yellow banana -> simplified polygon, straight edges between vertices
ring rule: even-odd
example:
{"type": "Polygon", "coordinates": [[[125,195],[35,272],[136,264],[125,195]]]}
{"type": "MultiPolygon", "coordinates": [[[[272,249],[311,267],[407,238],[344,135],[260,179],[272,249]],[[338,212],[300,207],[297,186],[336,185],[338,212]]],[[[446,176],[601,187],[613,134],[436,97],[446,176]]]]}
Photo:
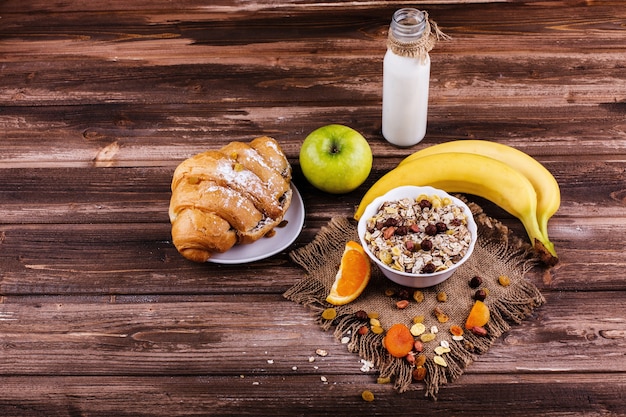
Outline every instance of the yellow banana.
{"type": "Polygon", "coordinates": [[[354,218],[359,220],[368,204],[391,189],[405,185],[423,186],[428,185],[450,192],[473,194],[489,200],[520,220],[524,226],[532,244],[541,252],[545,261],[551,264],[556,262],[556,256],[544,251],[550,243],[540,231],[537,220],[537,195],[531,183],[522,173],[505,163],[483,155],[457,152],[449,152],[424,156],[401,164],[383,176],[367,191],[355,213],[354,218]]]}
{"type": "Polygon", "coordinates": [[[461,152],[484,155],[496,159],[509,165],[519,171],[528,178],[534,188],[537,195],[537,219],[539,228],[545,239],[546,248],[552,255],[556,257],[554,246],[548,239],[548,220],[556,213],[560,206],[560,188],[554,176],[540,163],[529,155],[515,148],[499,143],[482,140],[457,140],[434,145],[415,152],[403,160],[400,165],[422,157],[428,155],[447,152],[461,152]]]}

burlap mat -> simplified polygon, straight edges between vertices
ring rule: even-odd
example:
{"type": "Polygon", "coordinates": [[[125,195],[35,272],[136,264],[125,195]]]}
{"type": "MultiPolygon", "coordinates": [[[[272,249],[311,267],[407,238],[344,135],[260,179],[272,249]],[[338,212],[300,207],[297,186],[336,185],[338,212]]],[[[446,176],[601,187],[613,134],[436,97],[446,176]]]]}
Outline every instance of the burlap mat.
{"type": "Polygon", "coordinates": [[[324,300],[329,292],[339,266],[345,243],[349,240],[359,241],[354,220],[341,217],[334,218],[322,229],[311,243],[290,253],[291,259],[306,271],[305,277],[283,294],[285,298],[309,307],[313,310],[319,323],[324,330],[334,329],[335,336],[339,339],[349,337],[348,349],[374,365],[382,378],[390,377],[397,391],[403,392],[416,386],[412,376],[413,366],[403,358],[393,358],[382,345],[383,334],[374,334],[371,330],[364,335],[358,335],[358,329],[365,324],[354,315],[356,311],[377,312],[383,328],[387,329],[396,323],[405,323],[410,329],[414,317],[422,315],[427,329],[437,325],[436,339],[424,344],[427,374],[425,378],[426,396],[435,399],[441,385],[454,381],[475,358],[476,354],[483,354],[514,323],[519,324],[545,301],[540,291],[523,276],[536,262],[529,247],[507,230],[505,226],[484,214],[479,205],[468,203],[477,222],[479,234],[474,253],[452,277],[437,286],[421,289],[425,297],[421,304],[413,300],[405,310],[396,308],[397,299],[386,294],[387,289],[402,290],[399,286],[385,278],[373,263],[371,280],[363,294],[347,305],[336,307],[338,315],[334,320],[323,320],[321,311],[332,306],[324,300]],[[489,292],[485,300],[492,314],[486,327],[488,336],[477,336],[466,330],[461,341],[453,340],[449,329],[454,324],[463,327],[473,302],[474,290],[467,283],[475,274],[484,279],[481,288],[487,288],[489,292]],[[448,341],[451,351],[442,355],[447,363],[445,367],[434,363],[435,349],[443,340],[448,341]],[[436,306],[441,309],[451,318],[445,323],[439,323],[433,312],[436,306]],[[501,275],[509,276],[511,284],[505,287],[499,284],[498,279],[501,275]],[[437,294],[442,291],[447,294],[447,302],[437,301],[437,294]]]}

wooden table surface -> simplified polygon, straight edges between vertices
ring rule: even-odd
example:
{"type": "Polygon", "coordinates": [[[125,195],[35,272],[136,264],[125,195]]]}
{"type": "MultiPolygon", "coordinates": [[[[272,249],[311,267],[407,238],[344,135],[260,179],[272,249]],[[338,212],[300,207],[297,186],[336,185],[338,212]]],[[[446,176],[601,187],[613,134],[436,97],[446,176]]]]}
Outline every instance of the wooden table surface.
{"type": "MultiPolygon", "coordinates": [[[[626,10],[622,0],[498,1],[437,0],[420,4],[452,39],[433,49],[428,132],[423,142],[410,149],[393,148],[381,136],[382,57],[392,11],[416,3],[392,1],[315,2],[306,0],[208,1],[127,0],[62,2],[3,0],[0,4],[0,412],[2,416],[381,415],[626,416],[626,34],[626,10]],[[281,295],[304,275],[285,251],[264,260],[242,265],[195,264],[182,258],[172,245],[167,213],[173,169],[187,156],[237,140],[249,140],[264,134],[278,139],[294,168],[294,182],[302,194],[306,209],[305,227],[289,250],[308,244],[332,216],[350,216],[368,187],[413,150],[456,139],[477,138],[511,145],[533,155],[553,173],[561,186],[562,206],[550,223],[550,235],[562,260],[554,269],[534,269],[528,276],[548,300],[530,318],[504,335],[489,352],[479,357],[455,383],[442,387],[437,401],[426,399],[421,385],[403,394],[376,382],[376,372],[362,373],[360,360],[315,324],[311,312],[281,295]],[[374,152],[374,167],[368,181],[352,193],[335,197],[315,190],[302,176],[297,157],[305,135],[329,122],[349,125],[365,134],[374,152]],[[327,349],[329,356],[308,363],[317,348],[327,349]],[[367,388],[377,396],[368,404],[359,396],[367,388]]],[[[485,210],[524,237],[520,222],[485,201],[485,210]]]]}

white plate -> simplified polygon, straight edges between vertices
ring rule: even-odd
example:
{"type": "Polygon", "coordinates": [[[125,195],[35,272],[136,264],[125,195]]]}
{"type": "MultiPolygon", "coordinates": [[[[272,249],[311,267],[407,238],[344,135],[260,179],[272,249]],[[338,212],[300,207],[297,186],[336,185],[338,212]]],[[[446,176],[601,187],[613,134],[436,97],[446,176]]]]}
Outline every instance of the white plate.
{"type": "Polygon", "coordinates": [[[282,227],[276,227],[274,236],[267,238],[262,238],[250,244],[237,245],[224,253],[217,253],[212,255],[207,262],[222,264],[239,264],[251,262],[263,259],[271,256],[285,249],[294,242],[299,235],[304,225],[305,213],[303,199],[296,188],[292,183],[291,187],[293,191],[291,204],[284,218],[287,222],[286,226],[282,227]]]}

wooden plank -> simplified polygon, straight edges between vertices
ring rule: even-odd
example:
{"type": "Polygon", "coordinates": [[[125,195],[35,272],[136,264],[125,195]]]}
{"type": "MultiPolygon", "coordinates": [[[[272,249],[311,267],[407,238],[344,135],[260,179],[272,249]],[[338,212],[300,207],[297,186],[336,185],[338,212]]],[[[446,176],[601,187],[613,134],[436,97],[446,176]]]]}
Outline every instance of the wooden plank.
{"type": "Polygon", "coordinates": [[[390,385],[376,385],[369,376],[360,375],[329,379],[328,383],[322,383],[317,375],[300,375],[296,373],[285,377],[271,376],[164,376],[145,378],[140,376],[118,377],[27,377],[11,376],[3,377],[3,395],[0,401],[0,408],[6,417],[73,416],[78,414],[94,416],[223,416],[266,415],[289,416],[322,416],[335,415],[342,410],[347,410],[354,415],[388,415],[391,409],[394,415],[405,416],[415,415],[416,409],[423,416],[461,415],[501,416],[503,412],[512,417],[534,415],[558,417],[564,414],[598,416],[604,415],[623,416],[623,401],[621,397],[626,387],[624,375],[596,373],[572,374],[567,379],[560,375],[464,375],[464,389],[458,383],[443,387],[436,402],[424,398],[421,388],[399,395],[393,392],[390,385]],[[375,394],[375,401],[369,404],[361,399],[360,394],[366,388],[375,394]],[[519,402],[523,398],[524,407],[511,406],[519,402]]]}
{"type": "Polygon", "coordinates": [[[423,142],[411,149],[391,147],[383,139],[380,130],[380,107],[320,107],[311,104],[301,108],[268,107],[214,110],[203,106],[138,106],[132,111],[126,105],[73,107],[5,108],[0,116],[0,126],[5,133],[0,158],[3,167],[77,167],[164,166],[172,169],[185,158],[210,148],[218,148],[233,140],[248,141],[260,135],[274,136],[279,141],[292,162],[296,163],[300,145],[306,136],[317,127],[333,122],[347,124],[360,130],[368,140],[376,157],[374,163],[375,169],[384,169],[387,164],[398,162],[413,150],[444,141],[471,138],[496,141],[519,148],[544,162],[561,161],[563,165],[554,167],[571,176],[576,175],[580,157],[610,156],[609,161],[625,161],[626,143],[620,133],[625,131],[622,112],[601,104],[593,107],[571,105],[565,113],[561,107],[495,107],[491,105],[475,106],[470,114],[461,108],[433,106],[430,112],[428,133],[423,142]],[[600,123],[607,128],[598,131],[594,123],[600,123]],[[43,132],[40,126],[54,126],[43,132]],[[32,147],[33,140],[37,141],[38,147],[32,147]]]}
{"type": "MultiPolygon", "coordinates": [[[[149,297],[134,295],[112,297],[109,302],[96,298],[6,297],[0,307],[0,331],[2,335],[0,375],[254,375],[258,376],[299,374],[320,375],[358,374],[361,366],[358,357],[352,354],[328,332],[323,332],[314,321],[311,310],[283,299],[280,294],[149,297]],[[327,349],[329,356],[322,358],[314,355],[317,348],[327,349]],[[316,357],[314,363],[308,362],[311,356],[316,357]]],[[[626,334],[626,307],[623,302],[623,291],[597,292],[591,298],[588,292],[547,292],[547,303],[520,326],[515,326],[467,370],[472,374],[556,374],[564,372],[589,372],[626,373],[626,362],[620,359],[626,334]]]]}
{"type": "MultiPolygon", "coordinates": [[[[287,251],[312,241],[319,228],[328,222],[329,218],[325,218],[307,220],[307,226],[291,248],[266,260],[240,266],[234,265],[196,264],[183,259],[172,245],[169,224],[37,225],[16,226],[12,225],[1,226],[0,261],[3,266],[0,276],[0,293],[9,294],[128,294],[166,294],[174,292],[195,293],[221,293],[229,288],[237,292],[282,292],[302,276],[299,268],[289,261],[287,251]],[[262,268],[263,274],[250,272],[262,268]]],[[[622,219],[602,218],[593,221],[560,219],[550,225],[551,235],[561,257],[560,264],[544,276],[532,278],[540,287],[562,289],[625,290],[625,282],[614,278],[621,276],[626,260],[621,243],[626,230],[622,219]]],[[[510,224],[520,237],[524,232],[519,224],[510,224]]]]}
{"type": "MultiPolygon", "coordinates": [[[[3,203],[0,207],[0,224],[103,223],[162,223],[170,221],[167,214],[171,195],[170,186],[174,166],[163,167],[127,168],[118,167],[52,168],[17,168],[1,169],[0,195],[3,203]]],[[[599,161],[596,155],[590,155],[585,158],[569,158],[558,161],[544,161],[544,165],[551,171],[560,184],[562,205],[554,220],[567,224],[572,218],[593,217],[618,218],[623,214],[624,186],[623,168],[626,156],[616,155],[613,161],[599,161]],[[581,203],[580,195],[585,196],[585,201],[581,203]]],[[[350,216],[366,190],[379,178],[397,165],[398,159],[377,158],[369,179],[354,192],[344,196],[338,196],[329,204],[322,193],[314,189],[302,175],[298,163],[291,158],[294,169],[294,183],[303,194],[307,213],[311,217],[339,215],[350,216]]],[[[494,217],[505,220],[512,217],[482,199],[474,198],[494,217]]],[[[168,165],[174,165],[182,161],[173,161],[168,165]]]]}

